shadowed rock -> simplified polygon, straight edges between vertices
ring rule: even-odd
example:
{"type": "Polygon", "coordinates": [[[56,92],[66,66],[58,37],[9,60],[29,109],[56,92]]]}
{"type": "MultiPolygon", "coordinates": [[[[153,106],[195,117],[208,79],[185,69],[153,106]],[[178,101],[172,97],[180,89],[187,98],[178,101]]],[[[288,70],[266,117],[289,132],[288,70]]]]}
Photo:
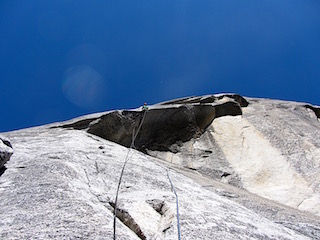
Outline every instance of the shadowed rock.
{"type": "MultiPolygon", "coordinates": [[[[12,146],[10,142],[7,138],[0,136],[0,169],[2,168],[7,161],[9,161],[10,158],[13,153],[13,151],[12,146]]],[[[2,174],[4,172],[3,170],[2,174]]],[[[1,171],[0,174],[1,176],[1,171]]]]}
{"type": "MultiPolygon", "coordinates": [[[[136,138],[134,145],[136,149],[143,151],[147,150],[170,151],[175,152],[174,148],[170,146],[188,141],[193,138],[199,137],[202,134],[215,118],[228,115],[236,116],[242,114],[240,104],[231,99],[222,103],[210,104],[200,104],[201,100],[190,103],[184,103],[180,105],[152,108],[148,110],[144,120],[142,128],[136,138]]],[[[64,128],[87,129],[88,132],[103,138],[120,144],[127,147],[131,146],[132,136],[133,132],[138,129],[143,117],[144,112],[138,111],[115,111],[98,118],[88,119],[69,124],[63,126],[64,128]]]]}
{"type": "Polygon", "coordinates": [[[311,109],[315,114],[317,117],[318,118],[320,119],[320,108],[319,107],[315,107],[310,105],[306,105],[304,106],[308,109],[311,109]]]}

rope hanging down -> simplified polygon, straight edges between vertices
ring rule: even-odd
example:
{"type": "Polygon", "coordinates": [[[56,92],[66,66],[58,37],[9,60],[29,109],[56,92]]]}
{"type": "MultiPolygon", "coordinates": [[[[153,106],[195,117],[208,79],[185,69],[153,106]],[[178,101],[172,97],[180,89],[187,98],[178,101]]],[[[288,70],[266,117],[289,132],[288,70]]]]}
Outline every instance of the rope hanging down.
{"type": "Polygon", "coordinates": [[[133,129],[132,140],[131,144],[125,159],[120,176],[120,177],[117,188],[116,197],[114,207],[114,220],[113,225],[114,235],[113,239],[116,240],[116,227],[117,209],[117,204],[119,192],[120,187],[126,164],[127,164],[128,161],[133,154],[129,157],[130,151],[131,153],[132,148],[134,148],[134,143],[137,136],[141,128],[145,118],[147,110],[144,110],[144,114],[139,126],[136,133],[135,134],[135,129],[133,129]]]}
{"type": "Polygon", "coordinates": [[[167,168],[166,172],[167,170],[167,174],[170,184],[171,184],[171,188],[175,195],[176,199],[176,203],[177,217],[177,223],[178,235],[178,239],[181,240],[180,227],[179,212],[179,207],[178,196],[175,189],[173,184],[170,178],[169,173],[167,168]]]}

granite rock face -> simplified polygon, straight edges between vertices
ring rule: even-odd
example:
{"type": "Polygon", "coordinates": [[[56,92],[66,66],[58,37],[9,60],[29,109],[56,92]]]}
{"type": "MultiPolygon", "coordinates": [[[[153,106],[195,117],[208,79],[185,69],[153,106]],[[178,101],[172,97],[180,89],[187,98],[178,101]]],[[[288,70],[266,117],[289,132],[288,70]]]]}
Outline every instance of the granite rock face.
{"type": "MultiPolygon", "coordinates": [[[[7,169],[0,179],[0,239],[113,239],[113,210],[117,185],[124,160],[128,152],[127,148],[82,131],[44,127],[38,127],[19,131],[7,133],[15,147],[15,153],[7,164],[7,169]]],[[[314,215],[301,212],[262,198],[227,184],[223,184],[197,172],[184,169],[156,158],[151,157],[135,150],[131,150],[130,159],[127,165],[120,190],[118,206],[117,239],[177,239],[176,201],[167,176],[167,170],[179,197],[179,207],[181,235],[182,239],[315,239],[320,237],[320,220],[314,215]]]]}
{"type": "Polygon", "coordinates": [[[6,164],[7,169],[0,178],[0,239],[113,239],[113,214],[117,186],[124,161],[129,156],[119,193],[117,216],[116,239],[177,239],[177,222],[176,201],[168,177],[168,173],[179,197],[179,208],[181,235],[183,239],[320,239],[320,218],[318,214],[319,174],[319,122],[315,111],[318,107],[300,103],[244,98],[235,94],[227,94],[179,99],[150,106],[146,113],[138,109],[94,114],[65,122],[5,133],[2,134],[11,140],[16,152],[6,164]],[[135,143],[136,150],[127,148],[145,113],[145,118],[135,143]]]}
{"type": "Polygon", "coordinates": [[[9,139],[5,138],[5,137],[0,135],[0,169],[2,169],[7,161],[9,161],[10,158],[13,153],[13,149],[9,139]]]}
{"type": "MultiPolygon", "coordinates": [[[[194,101],[181,100],[174,102],[167,102],[156,106],[152,106],[147,112],[141,129],[135,140],[135,148],[142,151],[150,150],[169,151],[176,151],[174,145],[180,142],[186,142],[202,135],[206,129],[212,122],[214,118],[230,115],[234,116],[243,114],[239,103],[231,98],[227,101],[219,101],[219,98],[213,98],[213,96],[202,97],[199,101],[194,101]]],[[[64,128],[83,129],[90,133],[120,144],[127,147],[131,145],[133,131],[137,129],[141,122],[145,112],[140,110],[134,110],[132,111],[116,111],[108,113],[97,118],[91,118],[78,121],[74,123],[63,125],[64,128]]],[[[244,99],[239,96],[234,98],[244,104],[244,99]]]]}
{"type": "Polygon", "coordinates": [[[155,151],[147,151],[150,155],[161,158],[182,167],[192,169],[212,178],[242,188],[259,195],[286,205],[316,214],[320,217],[320,137],[320,125],[317,113],[318,107],[302,103],[246,98],[249,104],[242,108],[242,116],[223,116],[214,120],[202,135],[182,144],[178,153],[155,151]]]}
{"type": "MultiPolygon", "coordinates": [[[[308,104],[282,101],[244,98],[236,94],[222,94],[197,97],[190,97],[164,102],[150,107],[146,114],[142,127],[135,141],[135,148],[154,157],[160,158],[181,167],[199,172],[214,179],[242,188],[289,206],[303,210],[309,211],[320,216],[320,174],[319,170],[320,158],[320,141],[318,137],[320,133],[319,114],[319,107],[308,104]]],[[[139,110],[119,111],[108,113],[92,119],[88,118],[62,126],[77,129],[84,129],[88,132],[128,147],[130,146],[133,131],[137,129],[142,120],[144,112],[139,110]]]]}

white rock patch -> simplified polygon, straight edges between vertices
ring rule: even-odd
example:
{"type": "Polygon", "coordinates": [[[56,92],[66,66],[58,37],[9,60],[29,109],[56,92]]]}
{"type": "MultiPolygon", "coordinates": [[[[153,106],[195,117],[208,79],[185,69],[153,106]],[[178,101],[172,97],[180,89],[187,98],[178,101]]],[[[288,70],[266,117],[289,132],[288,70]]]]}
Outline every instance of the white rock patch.
{"type": "Polygon", "coordinates": [[[300,176],[281,154],[278,150],[274,148],[262,134],[254,128],[254,126],[241,116],[232,117],[226,116],[214,120],[212,126],[215,130],[210,132],[222,149],[227,159],[236,172],[240,174],[244,187],[250,191],[259,195],[299,209],[311,211],[315,213],[319,213],[320,205],[318,200],[320,196],[310,188],[304,178],[300,176]]]}

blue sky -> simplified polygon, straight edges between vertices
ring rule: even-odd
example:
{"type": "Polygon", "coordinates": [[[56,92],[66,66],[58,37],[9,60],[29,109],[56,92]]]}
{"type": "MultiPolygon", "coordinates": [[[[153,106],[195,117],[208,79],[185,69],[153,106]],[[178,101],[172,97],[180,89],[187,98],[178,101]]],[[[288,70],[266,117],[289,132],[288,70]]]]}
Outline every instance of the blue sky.
{"type": "Polygon", "coordinates": [[[0,5],[0,75],[1,105],[0,132],[65,120],[85,114],[113,109],[133,108],[141,105],[145,102],[152,103],[185,96],[229,92],[235,92],[245,96],[271,98],[309,102],[320,106],[320,2],[316,0],[270,0],[266,1],[248,0],[241,1],[237,0],[163,0],[159,1],[147,0],[128,1],[116,0],[57,0],[53,1],[33,0],[1,0],[0,5]]]}

